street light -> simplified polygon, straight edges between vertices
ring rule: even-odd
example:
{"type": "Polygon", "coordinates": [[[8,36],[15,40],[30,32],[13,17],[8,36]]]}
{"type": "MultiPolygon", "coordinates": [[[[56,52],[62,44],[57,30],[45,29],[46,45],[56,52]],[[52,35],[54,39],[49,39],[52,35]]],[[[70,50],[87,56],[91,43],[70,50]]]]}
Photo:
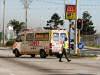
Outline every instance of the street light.
{"type": "Polygon", "coordinates": [[[20,0],[23,2],[25,11],[25,16],[26,16],[25,20],[26,24],[25,28],[27,29],[27,19],[29,6],[30,4],[33,0],[20,0]]]}
{"type": "Polygon", "coordinates": [[[5,37],[5,27],[4,29],[5,25],[5,0],[3,0],[3,45],[4,47],[5,37]]]}

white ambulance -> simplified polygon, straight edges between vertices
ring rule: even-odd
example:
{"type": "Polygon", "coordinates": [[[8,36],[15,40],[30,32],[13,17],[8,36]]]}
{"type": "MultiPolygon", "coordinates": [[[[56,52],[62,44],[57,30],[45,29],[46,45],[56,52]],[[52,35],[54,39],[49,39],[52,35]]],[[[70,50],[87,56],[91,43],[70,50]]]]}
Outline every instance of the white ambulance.
{"type": "Polygon", "coordinates": [[[45,58],[49,55],[57,55],[55,56],[59,57],[59,51],[61,51],[61,48],[65,37],[68,37],[68,33],[67,30],[52,30],[38,29],[39,30],[33,29],[28,29],[26,30],[21,32],[16,39],[16,41],[13,46],[13,53],[14,53],[16,57],[18,57],[22,55],[31,55],[31,57],[35,57],[35,55],[40,55],[41,58],[45,58]]]}

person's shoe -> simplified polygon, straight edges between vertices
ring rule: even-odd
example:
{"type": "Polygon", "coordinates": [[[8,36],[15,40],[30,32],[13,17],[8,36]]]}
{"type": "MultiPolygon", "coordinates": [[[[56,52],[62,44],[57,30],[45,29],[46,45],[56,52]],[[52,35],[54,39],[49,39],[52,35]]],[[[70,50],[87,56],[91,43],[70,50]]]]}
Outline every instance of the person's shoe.
{"type": "Polygon", "coordinates": [[[59,62],[64,62],[60,60],[59,60],[59,62]]]}
{"type": "Polygon", "coordinates": [[[68,60],[69,63],[71,60],[68,60]]]}

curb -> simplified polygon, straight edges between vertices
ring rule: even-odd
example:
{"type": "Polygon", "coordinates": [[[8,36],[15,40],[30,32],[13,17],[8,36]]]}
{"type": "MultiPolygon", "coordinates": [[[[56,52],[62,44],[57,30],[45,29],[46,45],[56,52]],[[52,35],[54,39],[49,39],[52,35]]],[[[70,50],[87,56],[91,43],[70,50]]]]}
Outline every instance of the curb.
{"type": "Polygon", "coordinates": [[[100,48],[91,47],[87,47],[87,45],[85,48],[93,50],[100,50],[100,48]]]}
{"type": "Polygon", "coordinates": [[[70,55],[71,58],[77,58],[88,57],[98,57],[98,55],[92,54],[82,54],[78,55],[70,55]]]}
{"type": "Polygon", "coordinates": [[[0,50],[6,50],[10,49],[11,51],[11,47],[0,47],[0,50]]]}

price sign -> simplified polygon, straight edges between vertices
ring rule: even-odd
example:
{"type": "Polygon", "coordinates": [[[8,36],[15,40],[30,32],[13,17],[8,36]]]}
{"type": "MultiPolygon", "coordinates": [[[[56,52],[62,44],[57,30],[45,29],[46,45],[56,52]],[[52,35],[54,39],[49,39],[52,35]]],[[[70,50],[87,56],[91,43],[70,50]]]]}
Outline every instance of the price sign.
{"type": "Polygon", "coordinates": [[[65,15],[65,19],[70,19],[75,20],[76,18],[76,5],[66,5],[65,15]]]}

